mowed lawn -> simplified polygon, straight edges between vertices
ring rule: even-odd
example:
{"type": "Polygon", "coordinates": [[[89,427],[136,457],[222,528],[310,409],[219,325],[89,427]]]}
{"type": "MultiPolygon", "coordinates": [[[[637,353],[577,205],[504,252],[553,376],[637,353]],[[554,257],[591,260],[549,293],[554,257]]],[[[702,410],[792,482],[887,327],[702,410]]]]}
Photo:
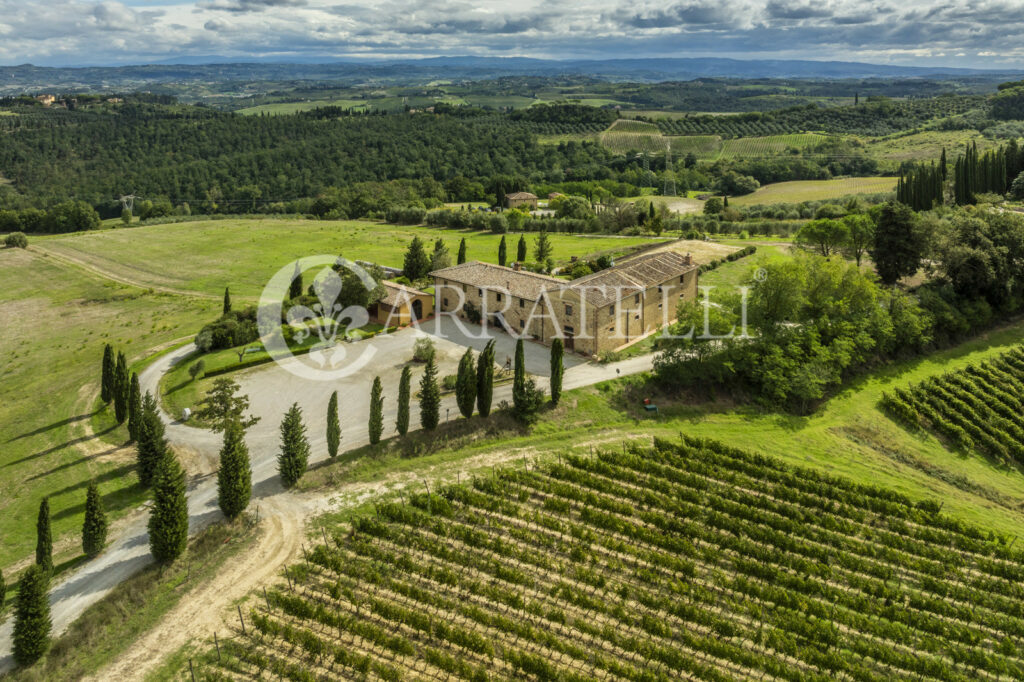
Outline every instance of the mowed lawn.
{"type": "Polygon", "coordinates": [[[828,200],[856,194],[871,194],[895,191],[897,179],[893,177],[852,177],[814,181],[798,181],[775,183],[763,186],[753,193],[744,196],[730,197],[729,205],[744,206],[763,204],[798,203],[805,201],[828,200]]]}
{"type": "MultiPolygon", "coordinates": [[[[341,255],[350,260],[365,260],[400,268],[408,245],[416,235],[426,242],[429,253],[436,239],[443,238],[455,262],[460,240],[467,239],[468,260],[497,262],[500,235],[484,232],[409,226],[398,226],[362,221],[323,221],[292,219],[239,219],[180,223],[96,231],[33,241],[37,248],[82,262],[117,277],[140,285],[217,295],[230,285],[233,296],[257,297],[273,274],[296,259],[320,255],[341,255]]],[[[652,239],[641,237],[598,237],[549,234],[556,261],[604,253],[619,255],[638,245],[650,244],[652,239]]],[[[519,233],[507,234],[508,262],[515,260],[519,233]]],[[[525,233],[529,249],[528,259],[532,261],[536,233],[525,233]]]]}
{"type": "Polygon", "coordinates": [[[49,495],[55,540],[55,562],[58,566],[81,555],[81,528],[87,484],[96,480],[108,512],[115,518],[140,505],[145,496],[136,483],[133,450],[111,445],[106,440],[89,434],[90,418],[99,391],[100,365],[105,342],[124,350],[130,362],[139,360],[152,348],[194,332],[201,322],[215,317],[221,305],[216,301],[148,292],[138,288],[116,284],[33,251],[0,249],[0,405],[0,530],[0,566],[10,584],[12,566],[23,566],[34,551],[36,515],[41,498],[49,495]]]}

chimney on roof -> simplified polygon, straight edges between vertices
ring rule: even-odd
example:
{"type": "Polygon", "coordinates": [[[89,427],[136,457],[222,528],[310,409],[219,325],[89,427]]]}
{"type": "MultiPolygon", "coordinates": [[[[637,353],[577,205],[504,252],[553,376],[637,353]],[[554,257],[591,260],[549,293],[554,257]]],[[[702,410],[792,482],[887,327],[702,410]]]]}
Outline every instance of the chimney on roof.
{"type": "Polygon", "coordinates": [[[518,261],[512,263],[512,269],[515,271],[521,271],[522,267],[522,264],[518,261]]]}
{"type": "Polygon", "coordinates": [[[693,263],[692,254],[688,253],[687,253],[684,261],[687,266],[693,265],[693,263]]]}

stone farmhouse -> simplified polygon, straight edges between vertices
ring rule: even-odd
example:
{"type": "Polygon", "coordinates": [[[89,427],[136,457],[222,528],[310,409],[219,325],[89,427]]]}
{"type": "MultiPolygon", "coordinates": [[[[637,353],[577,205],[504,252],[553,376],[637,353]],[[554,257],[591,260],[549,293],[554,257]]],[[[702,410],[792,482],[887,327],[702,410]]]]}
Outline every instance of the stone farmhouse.
{"type": "Polygon", "coordinates": [[[380,283],[384,286],[385,296],[368,309],[370,320],[387,327],[403,326],[424,320],[432,316],[434,311],[434,301],[431,295],[422,291],[394,282],[385,280],[380,283]]]}
{"type": "Polygon", "coordinates": [[[474,321],[478,314],[482,322],[499,326],[514,335],[521,335],[545,343],[560,335],[567,349],[593,356],[629,345],[674,321],[679,301],[697,299],[698,266],[690,257],[671,252],[659,252],[632,257],[610,268],[570,281],[522,270],[517,263],[511,268],[475,261],[431,272],[435,285],[434,310],[474,321]]]}
{"type": "Polygon", "coordinates": [[[538,206],[538,197],[531,193],[522,191],[508,194],[505,197],[506,207],[510,209],[524,206],[530,209],[536,209],[538,206]]]}

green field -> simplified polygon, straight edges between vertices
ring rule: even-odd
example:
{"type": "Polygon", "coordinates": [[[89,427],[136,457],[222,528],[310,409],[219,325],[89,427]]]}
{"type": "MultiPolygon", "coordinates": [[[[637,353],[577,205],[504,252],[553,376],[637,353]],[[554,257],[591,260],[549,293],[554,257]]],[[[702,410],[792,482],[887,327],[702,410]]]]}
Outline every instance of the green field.
{"type": "MultiPolygon", "coordinates": [[[[415,235],[431,243],[443,237],[454,257],[461,238],[467,238],[468,259],[496,262],[500,236],[489,232],[391,225],[357,221],[318,221],[287,219],[239,219],[154,225],[137,228],[107,230],[36,240],[38,247],[140,285],[219,296],[228,285],[235,296],[256,297],[276,270],[299,258],[323,254],[339,254],[351,260],[372,260],[383,265],[401,267],[405,251],[415,235]],[[183,248],[187,248],[189,258],[181,258],[183,248]]],[[[620,254],[629,248],[650,243],[646,238],[593,237],[551,234],[555,261],[609,251],[620,254]]],[[[518,234],[508,236],[510,252],[514,253],[518,234]]],[[[532,250],[535,235],[525,235],[532,250]]]]}
{"type": "Polygon", "coordinates": [[[806,134],[779,135],[760,137],[748,137],[725,140],[722,144],[720,158],[757,158],[777,156],[784,153],[790,149],[803,149],[817,145],[827,140],[828,136],[810,133],[806,134]]]}
{"type": "Polygon", "coordinates": [[[35,546],[35,517],[41,497],[50,496],[56,564],[62,564],[81,554],[80,533],[87,483],[96,479],[108,511],[116,517],[139,506],[146,495],[136,484],[133,452],[110,444],[90,432],[91,415],[99,388],[99,368],[105,342],[125,350],[130,362],[138,359],[150,349],[194,332],[198,320],[209,319],[220,307],[215,301],[162,294],[117,284],[30,250],[0,249],[0,378],[0,484],[5,492],[0,499],[0,564],[9,582],[13,579],[7,569],[27,558],[35,546]]]}
{"type": "Polygon", "coordinates": [[[745,206],[764,204],[797,203],[808,201],[824,201],[838,199],[849,195],[882,193],[895,191],[896,178],[888,177],[853,177],[814,181],[797,181],[777,183],[766,185],[750,194],[729,198],[730,205],[745,206]]]}
{"type": "Polygon", "coordinates": [[[626,153],[633,150],[651,153],[664,153],[666,146],[666,140],[654,124],[628,119],[617,119],[608,129],[600,134],[599,139],[604,146],[616,153],[626,153]]]}
{"type": "Polygon", "coordinates": [[[899,163],[907,161],[937,161],[945,148],[950,163],[964,153],[969,145],[977,144],[979,152],[998,145],[998,141],[987,139],[975,130],[966,131],[926,131],[908,135],[891,136],[883,138],[865,140],[865,151],[872,158],[876,159],[885,167],[896,167],[899,163]]]}

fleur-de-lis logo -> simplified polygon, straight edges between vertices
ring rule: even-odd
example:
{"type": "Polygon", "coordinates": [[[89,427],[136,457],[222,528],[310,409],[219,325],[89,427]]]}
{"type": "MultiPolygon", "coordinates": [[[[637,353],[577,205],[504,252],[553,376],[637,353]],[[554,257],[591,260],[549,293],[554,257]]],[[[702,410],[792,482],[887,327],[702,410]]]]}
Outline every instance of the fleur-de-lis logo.
{"type": "Polygon", "coordinates": [[[307,378],[327,380],[349,375],[366,365],[373,354],[373,347],[365,343],[354,359],[348,359],[349,353],[340,341],[353,341],[359,336],[355,332],[369,322],[369,314],[365,307],[356,305],[344,306],[342,300],[344,281],[338,271],[345,268],[356,277],[349,278],[350,286],[362,286],[371,291],[376,285],[372,277],[358,265],[334,256],[315,256],[302,259],[281,268],[264,289],[258,313],[258,325],[264,346],[274,359],[294,373],[307,378]],[[316,301],[310,304],[294,303],[283,309],[293,282],[304,273],[318,270],[310,286],[316,301]],[[293,347],[305,349],[301,357],[292,352],[293,347]],[[317,340],[311,344],[307,342],[315,335],[317,340]]]}

